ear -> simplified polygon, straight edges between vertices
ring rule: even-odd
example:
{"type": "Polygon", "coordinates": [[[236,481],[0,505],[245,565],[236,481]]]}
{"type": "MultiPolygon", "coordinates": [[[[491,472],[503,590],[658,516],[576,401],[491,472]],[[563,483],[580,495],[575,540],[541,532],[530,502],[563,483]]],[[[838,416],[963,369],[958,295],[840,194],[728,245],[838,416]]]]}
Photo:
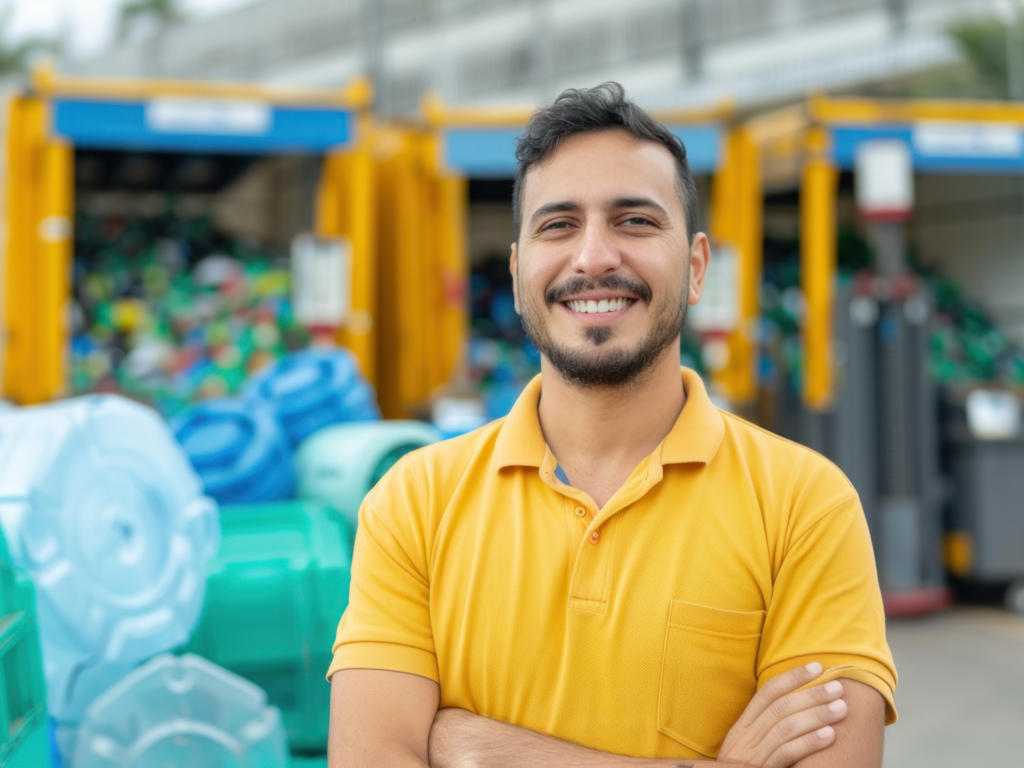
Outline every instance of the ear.
{"type": "Polygon", "coordinates": [[[510,266],[510,272],[512,277],[514,301],[514,307],[517,313],[521,315],[518,285],[518,263],[517,242],[511,243],[510,266]]]}
{"type": "Polygon", "coordinates": [[[694,306],[701,298],[703,286],[711,256],[709,241],[704,233],[698,232],[694,238],[690,251],[689,285],[688,304],[694,306]]]}

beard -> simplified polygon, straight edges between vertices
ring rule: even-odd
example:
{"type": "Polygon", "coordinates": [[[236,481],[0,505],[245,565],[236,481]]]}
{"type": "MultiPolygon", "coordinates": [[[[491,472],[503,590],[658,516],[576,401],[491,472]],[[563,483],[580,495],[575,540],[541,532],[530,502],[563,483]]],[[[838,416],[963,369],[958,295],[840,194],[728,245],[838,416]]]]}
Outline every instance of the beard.
{"type": "Polygon", "coordinates": [[[664,351],[678,339],[685,321],[688,302],[689,264],[687,264],[683,290],[679,302],[668,302],[654,319],[649,333],[632,349],[600,349],[614,336],[614,329],[608,326],[586,327],[583,332],[587,344],[581,349],[559,344],[552,338],[546,322],[546,313],[557,303],[566,297],[586,291],[600,288],[612,290],[621,289],[628,291],[650,307],[652,292],[645,283],[616,275],[594,280],[582,277],[576,277],[548,290],[544,297],[544,308],[533,301],[524,301],[521,319],[526,333],[537,349],[567,382],[583,388],[625,387],[632,384],[651,367],[664,351]]]}

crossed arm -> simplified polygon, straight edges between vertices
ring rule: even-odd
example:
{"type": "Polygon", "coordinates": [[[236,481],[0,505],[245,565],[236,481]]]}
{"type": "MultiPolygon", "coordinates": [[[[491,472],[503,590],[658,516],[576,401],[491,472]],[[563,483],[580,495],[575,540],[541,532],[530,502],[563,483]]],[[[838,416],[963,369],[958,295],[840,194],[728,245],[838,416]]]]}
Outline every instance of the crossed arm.
{"type": "MultiPolygon", "coordinates": [[[[537,768],[552,766],[587,768],[623,768],[648,766],[711,767],[709,761],[651,760],[610,755],[456,709],[439,710],[439,687],[430,679],[397,672],[359,669],[338,671],[332,678],[329,768],[362,768],[385,765],[400,768],[537,768]]],[[[753,768],[876,768],[881,767],[884,720],[884,700],[873,688],[852,680],[843,680],[840,690],[831,684],[797,692],[821,672],[800,667],[765,684],[727,737],[718,761],[753,768]]]]}

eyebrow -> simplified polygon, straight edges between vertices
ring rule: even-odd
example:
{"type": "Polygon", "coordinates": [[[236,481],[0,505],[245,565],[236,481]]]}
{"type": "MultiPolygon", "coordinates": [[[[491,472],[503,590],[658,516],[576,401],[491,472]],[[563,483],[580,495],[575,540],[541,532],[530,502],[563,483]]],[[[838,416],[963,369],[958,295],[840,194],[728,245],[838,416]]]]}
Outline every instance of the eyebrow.
{"type": "Polygon", "coordinates": [[[619,198],[614,201],[610,207],[611,210],[626,208],[648,208],[653,209],[666,218],[669,218],[669,214],[665,208],[651,198],[639,197],[629,197],[625,198],[619,198]]]}
{"type": "MultiPolygon", "coordinates": [[[[625,197],[615,199],[607,209],[614,210],[626,208],[648,208],[656,211],[665,218],[670,218],[665,208],[651,198],[641,197],[625,197]]],[[[578,212],[582,210],[582,206],[577,202],[569,200],[549,203],[539,207],[531,216],[529,221],[531,229],[541,218],[555,213],[578,212]]]]}
{"type": "Polygon", "coordinates": [[[530,227],[532,228],[541,218],[554,213],[577,212],[583,209],[580,204],[574,201],[560,201],[546,204],[537,209],[530,217],[530,227]]]}

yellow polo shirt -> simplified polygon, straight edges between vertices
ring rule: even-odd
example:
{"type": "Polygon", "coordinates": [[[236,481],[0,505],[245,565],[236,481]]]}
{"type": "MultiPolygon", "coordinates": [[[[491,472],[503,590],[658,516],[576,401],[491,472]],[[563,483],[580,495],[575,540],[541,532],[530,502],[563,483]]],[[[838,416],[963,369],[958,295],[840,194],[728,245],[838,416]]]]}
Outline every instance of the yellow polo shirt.
{"type": "Polygon", "coordinates": [[[340,622],[330,674],[345,668],[374,668],[418,674],[440,683],[440,707],[456,707],[608,752],[651,758],[715,758],[726,735],[760,685],[788,669],[817,659],[828,670],[819,682],[844,676],[875,687],[886,698],[886,723],[894,722],[895,667],[886,642],[883,610],[868,529],[855,489],[836,467],[817,454],[714,408],[698,375],[682,369],[687,401],[671,432],[603,508],[556,477],[556,461],[544,441],[537,414],[541,377],[528,384],[509,416],[472,433],[419,450],[403,458],[366,498],[359,516],[349,605],[340,622]]]}

